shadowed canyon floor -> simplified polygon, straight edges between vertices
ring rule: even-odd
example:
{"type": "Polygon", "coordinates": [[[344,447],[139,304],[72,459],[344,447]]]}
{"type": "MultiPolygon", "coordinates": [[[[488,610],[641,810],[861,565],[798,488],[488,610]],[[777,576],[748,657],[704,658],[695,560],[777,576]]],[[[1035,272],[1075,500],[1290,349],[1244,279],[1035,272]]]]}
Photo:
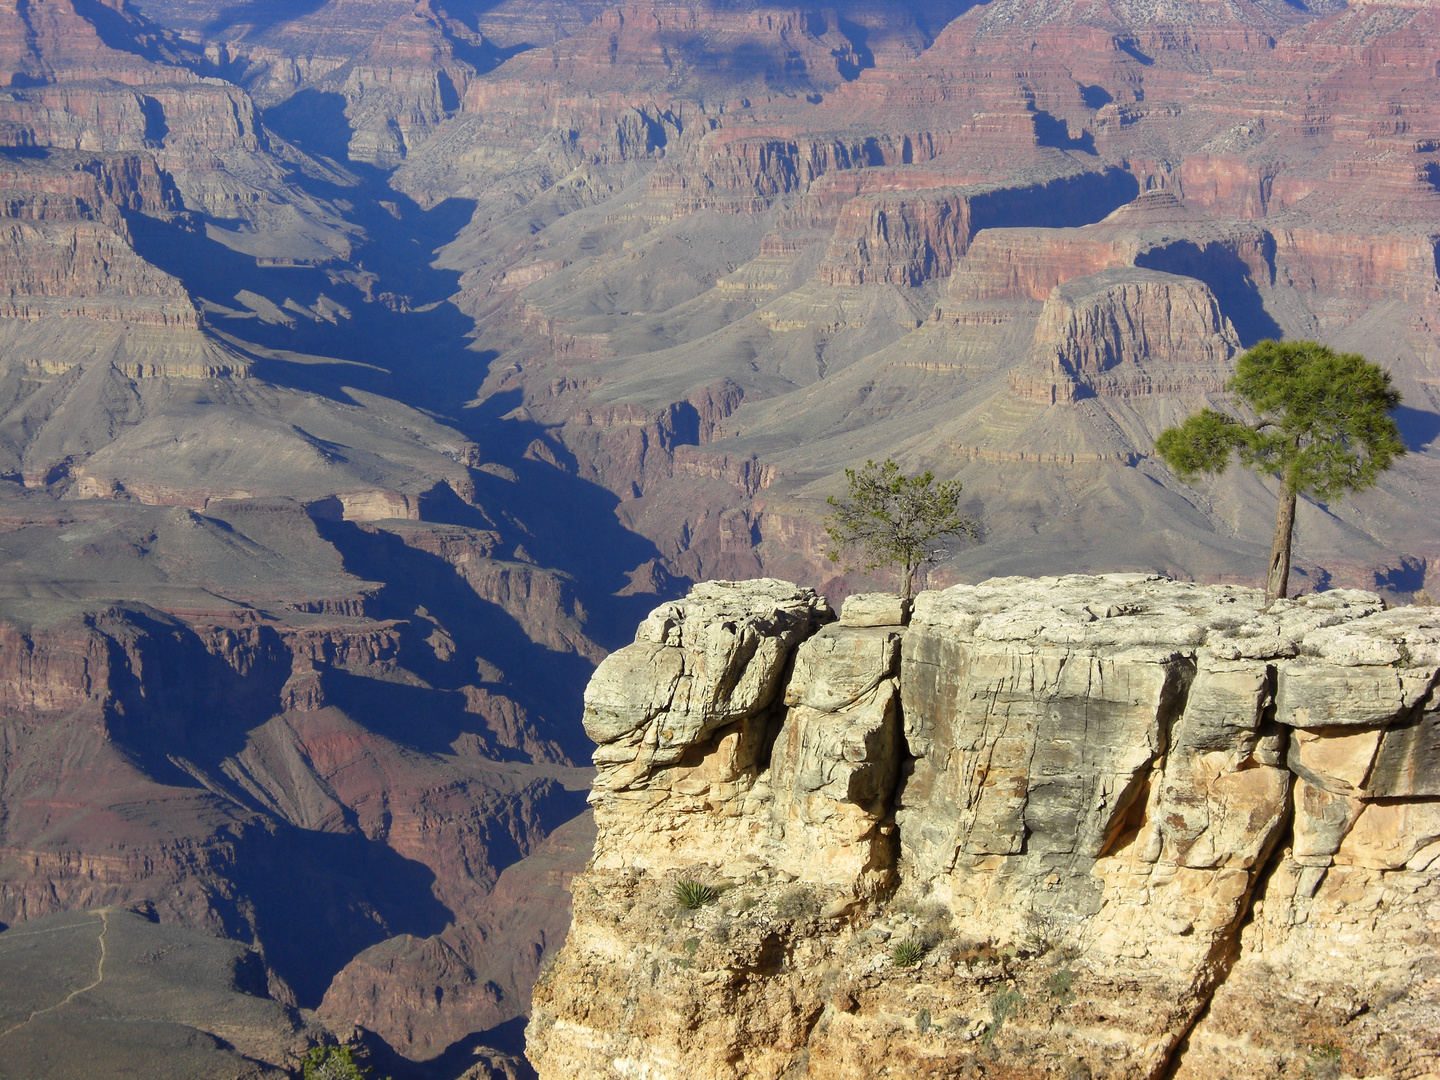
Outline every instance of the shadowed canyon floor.
{"type": "Polygon", "coordinates": [[[984,537],[932,570],[932,584],[1004,574],[1133,569],[1211,581],[1253,581],[1268,551],[1273,489],[1245,472],[1187,487],[1153,458],[1155,433],[1218,395],[1239,350],[1269,335],[1317,337],[1388,365],[1406,398],[1397,417],[1411,452],[1374,490],[1338,505],[1301,502],[1295,581],[1304,590],[1356,585],[1403,598],[1433,584],[1440,488],[1440,90],[1435,75],[1436,10],[1420,3],[852,1],[809,8],[692,0],[605,3],[498,0],[25,0],[0,7],[0,920],[7,936],[74,911],[141,912],[148,933],[207,933],[249,950],[265,985],[235,984],[291,1034],[250,1047],[159,1006],[148,1015],[216,1069],[284,1069],[318,1028],[361,1032],[382,1071],[451,1078],[477,1067],[476,1046],[515,1050],[535,974],[569,926],[568,883],[589,856],[590,743],[578,725],[586,680],[655,605],[700,580],[773,574],[814,582],[835,598],[865,583],[825,560],[820,519],[844,467],[886,456],[963,481],[984,537]]]}

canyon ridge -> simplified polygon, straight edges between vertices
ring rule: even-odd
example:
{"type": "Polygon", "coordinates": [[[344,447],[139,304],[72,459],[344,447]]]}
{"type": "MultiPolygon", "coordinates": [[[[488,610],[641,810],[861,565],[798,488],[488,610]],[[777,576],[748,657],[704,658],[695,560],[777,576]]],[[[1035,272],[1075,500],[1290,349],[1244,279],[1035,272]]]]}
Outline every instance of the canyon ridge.
{"type": "MultiPolygon", "coordinates": [[[[613,759],[608,729],[581,730],[587,684],[670,604],[723,578],[807,581],[760,636],[797,661],[789,710],[817,710],[774,750],[799,779],[729,817],[802,839],[769,870],[910,904],[893,918],[797,908],[783,933],[843,973],[822,999],[764,968],[772,1059],[865,1062],[850,1049],[915,991],[896,1054],[939,1054],[955,1030],[1034,1075],[1033,1044],[1102,984],[1118,1011],[1073,1021],[1075,1063],[1112,1023],[1136,1070],[1223,1053],[1251,1068],[1433,1070],[1426,1043],[1370,1039],[1384,1015],[1426,1031],[1428,975],[1396,960],[1394,994],[1338,967],[1314,993],[1347,1003],[1352,1043],[1305,1034],[1340,1021],[1301,1009],[1267,1018],[1274,1049],[1235,1049],[1265,985],[1318,978],[1304,959],[1346,910],[1387,911],[1434,808],[1424,768],[1371,789],[1361,756],[1434,753],[1411,670],[1428,664],[1421,612],[1440,545],[1440,77],[1431,3],[1252,0],[847,0],[814,7],[685,0],[0,0],[0,987],[0,1076],[158,1075],[281,1076],[320,1038],[353,1038],[381,1075],[519,1077],[536,975],[547,969],[529,1043],[543,1071],[571,1058],[574,979],[609,904],[645,915],[669,886],[605,861],[622,846],[613,798],[692,764],[678,741],[660,758],[613,759]],[[829,562],[821,520],[846,468],[887,457],[962,483],[982,535],[932,567],[905,654],[959,648],[953,584],[1020,575],[1138,573],[1094,590],[1211,598],[1164,631],[1174,656],[1136,669],[1162,697],[1126,719],[1129,758],[992,773],[1006,791],[958,811],[966,750],[908,725],[925,710],[901,667],[890,710],[872,700],[854,755],[803,735],[843,706],[814,652],[829,605],[894,584],[829,562]],[[1237,355],[1259,339],[1315,338],[1385,365],[1405,399],[1395,416],[1410,451],[1372,490],[1340,503],[1299,506],[1293,627],[1235,658],[1231,691],[1253,675],[1254,706],[1186,725],[1216,637],[1220,588],[1242,609],[1267,555],[1274,485],[1241,470],[1188,486],[1153,455],[1156,433],[1222,394],[1237,355]],[[1394,667],[1405,704],[1345,735],[1268,713],[1325,620],[1387,629],[1407,657],[1323,662],[1394,667]],[[859,953],[935,904],[976,923],[969,962],[934,948],[912,973],[856,974],[859,953]],[[920,1002],[939,963],[972,973],[960,998],[920,1002]],[[579,874],[579,942],[557,963],[579,874]],[[1000,1018],[985,1011],[1001,987],[1029,1003],[1000,1018]],[[1061,969],[1076,981],[1037,1013],[1061,969]]],[[[1359,935],[1425,934],[1422,884],[1359,935]]],[[[723,1039],[667,1050],[659,1028],[619,1055],[718,1053],[723,1039]]],[[[877,621],[865,647],[898,656],[900,631],[877,621]]],[[[699,933],[692,971],[731,970],[699,933]]],[[[640,970],[596,973],[627,988],[640,970]]]]}

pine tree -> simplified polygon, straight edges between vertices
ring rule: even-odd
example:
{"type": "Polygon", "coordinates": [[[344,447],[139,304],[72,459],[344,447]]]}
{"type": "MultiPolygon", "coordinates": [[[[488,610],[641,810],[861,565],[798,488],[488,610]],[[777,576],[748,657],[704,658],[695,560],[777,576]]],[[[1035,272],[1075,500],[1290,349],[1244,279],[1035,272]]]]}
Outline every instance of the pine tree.
{"type": "Polygon", "coordinates": [[[1402,400],[1387,371],[1353,353],[1338,353],[1314,341],[1262,341],[1237,361],[1236,374],[1227,386],[1248,407],[1254,418],[1248,421],[1207,408],[1158,436],[1155,450],[1182,479],[1191,480],[1199,473],[1222,474],[1235,453],[1245,467],[1279,478],[1281,488],[1266,584],[1266,603],[1287,595],[1297,496],[1303,493],[1329,502],[1369,487],[1406,449],[1390,413],[1402,400]]]}
{"type": "Polygon", "coordinates": [[[976,538],[977,524],[960,512],[961,483],[954,481],[937,483],[931,471],[907,478],[895,461],[888,459],[878,466],[872,459],[860,470],[845,469],[848,488],[846,498],[828,497],[827,502],[834,510],[826,519],[826,531],[833,545],[826,553],[832,562],[839,562],[846,548],[857,547],[864,552],[864,570],[893,564],[901,570],[903,595],[912,598],[915,572],[922,565],[943,556],[945,548],[935,546],[935,541],[947,536],[976,538]]]}

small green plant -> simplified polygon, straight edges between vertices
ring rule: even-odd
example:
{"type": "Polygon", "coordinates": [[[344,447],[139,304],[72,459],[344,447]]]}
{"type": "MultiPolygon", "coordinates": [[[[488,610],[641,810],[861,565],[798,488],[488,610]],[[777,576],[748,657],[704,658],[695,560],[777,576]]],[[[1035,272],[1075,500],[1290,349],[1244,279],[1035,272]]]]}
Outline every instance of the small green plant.
{"type": "Polygon", "coordinates": [[[930,1011],[922,1008],[916,1015],[915,1020],[917,1031],[922,1034],[927,1033],[933,1025],[932,1018],[930,1011]]]}
{"type": "Polygon", "coordinates": [[[1051,975],[1047,981],[1047,986],[1050,997],[1054,1000],[1058,1000],[1063,1004],[1069,1002],[1073,996],[1072,990],[1074,979],[1074,972],[1067,968],[1062,968],[1051,975]]]}
{"type": "Polygon", "coordinates": [[[1306,1062],[1305,1075],[1312,1080],[1333,1080],[1341,1074],[1342,1051],[1330,1043],[1310,1047],[1310,1060],[1306,1062]]]}
{"type": "Polygon", "coordinates": [[[896,944],[891,951],[891,960],[897,967],[911,967],[917,964],[924,956],[926,951],[922,943],[913,939],[906,939],[896,944]]]}
{"type": "Polygon", "coordinates": [[[348,1046],[322,1045],[311,1048],[302,1060],[303,1068],[302,1073],[304,1080],[367,1080],[373,1070],[355,1062],[353,1049],[348,1046]]]}
{"type": "Polygon", "coordinates": [[[1015,988],[1004,988],[997,991],[991,998],[992,1023],[987,1027],[982,1038],[982,1043],[988,1046],[1000,1030],[1006,1020],[1013,1016],[1024,1003],[1024,997],[1015,988]]]}
{"type": "Polygon", "coordinates": [[[718,892],[714,887],[692,879],[683,879],[675,883],[674,890],[674,897],[681,906],[687,909],[696,910],[715,901],[718,897],[718,892]]]}

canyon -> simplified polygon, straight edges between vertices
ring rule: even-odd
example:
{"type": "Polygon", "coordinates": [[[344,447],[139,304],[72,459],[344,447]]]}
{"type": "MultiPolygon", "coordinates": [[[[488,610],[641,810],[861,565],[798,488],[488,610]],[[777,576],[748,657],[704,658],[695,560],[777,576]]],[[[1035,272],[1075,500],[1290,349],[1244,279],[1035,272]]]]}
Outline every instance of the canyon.
{"type": "Polygon", "coordinates": [[[1119,575],[997,579],[919,594],[911,615],[898,596],[852,594],[838,616],[815,591],[774,580],[705,583],[651,613],[630,644],[601,663],[586,693],[585,728],[598,745],[591,798],[599,833],[591,865],[574,881],[575,923],[537,984],[528,1051],[542,1078],[659,1075],[678,1077],[1092,1077],[1433,1076],[1440,1065],[1440,815],[1435,686],[1440,674],[1440,619],[1433,607],[1387,608],[1377,594],[1339,589],[1266,606],[1261,590],[1119,575]],[[684,886],[709,890],[688,903],[684,886]]]}
{"type": "MultiPolygon", "coordinates": [[[[1177,789],[1165,747],[1185,729],[1171,702],[1131,721],[1146,760],[1049,775],[1032,800],[1012,773],[944,862],[956,794],[916,764],[930,760],[912,680],[934,591],[913,620],[827,630],[829,605],[894,584],[831,562],[821,521],[848,468],[883,458],[961,482],[982,536],[928,569],[931,589],[1000,576],[1125,571],[1240,588],[1265,566],[1274,483],[1241,471],[1186,485],[1153,456],[1154,435],[1198,407],[1221,404],[1236,356],[1267,336],[1317,338],[1385,365],[1405,399],[1395,416],[1410,451],[1370,492],[1298,510],[1294,611],[1387,626],[1434,589],[1440,421],[1440,109],[1434,8],[1422,2],[851,0],[811,8],[705,0],[7,0],[0,7],[0,986],[21,986],[50,942],[57,973],[0,1027],[0,1075],[84,1074],[92,1060],[36,1057],[97,1039],[117,1071],[153,1066],[82,988],[99,911],[135,956],[193,947],[199,968],[126,967],[133,1021],[162,1025],[173,1069],[256,1076],[294,1071],[308,1043],[346,1038],[396,1080],[518,1077],[533,982],[566,938],[575,875],[585,935],[620,896],[641,921],[669,902],[662,872],[628,873],[700,829],[727,866],[759,843],[771,872],[859,898],[839,916],[801,897],[780,936],[840,972],[887,926],[882,896],[979,919],[967,998],[926,1003],[939,1042],[902,1053],[948,1053],[942,1013],[996,1024],[986,1047],[1041,1019],[985,1012],[1000,983],[1035,1006],[1053,957],[1080,948],[1077,988],[1121,987],[1132,1018],[1169,993],[1164,1022],[1124,1028],[1136,1070],[1230,1054],[1270,979],[1312,979],[1306,958],[1356,905],[1391,905],[1383,845],[1424,829],[1425,793],[1382,795],[1299,757],[1335,751],[1297,722],[1286,761],[1217,718],[1227,744],[1188,747],[1202,791],[1177,789]],[[810,583],[782,595],[760,638],[797,660],[786,740],[768,743],[781,703],[734,705],[725,757],[681,780],[715,716],[639,761],[581,730],[591,673],[631,651],[637,623],[667,663],[666,623],[732,603],[704,582],[772,577],[810,583]],[[1129,906],[1142,878],[1180,931],[1136,921],[1157,944],[1096,944],[1095,895],[1129,906]],[[1205,849],[1244,878],[1243,895],[1181,915],[1205,849]],[[1064,781],[1102,789],[1131,815],[1069,823],[1064,781]],[[1362,856],[1285,847],[1303,808],[1362,856]],[[1128,836],[1162,796],[1172,817],[1153,861],[1128,836]],[[235,1036],[176,1006],[175,985],[204,986],[235,1036]],[[655,804],[654,834],[626,842],[611,802],[655,804]],[[1065,859],[1026,846],[1038,814],[1076,838],[1065,859]],[[800,786],[764,792],[759,776],[783,764],[800,786]],[[1210,805],[1233,784],[1253,823],[1210,805]],[[992,958],[991,951],[1042,939],[1046,954],[992,958]],[[1002,896],[1039,896],[1033,928],[1002,896]],[[847,649],[864,689],[833,685],[847,649]],[[689,812],[703,779],[723,815],[689,812]],[[854,736],[841,751],[824,734],[839,714],[854,736]]],[[[902,983],[789,992],[831,1011],[826,1043],[777,995],[788,974],[757,996],[776,1061],[849,1061],[902,983]]],[[[1257,1075],[1335,1019],[1283,1008],[1267,1021],[1278,1049],[1245,1048],[1257,1075]]],[[[1345,1067],[1410,1068],[1425,1048],[1377,1049],[1359,1035],[1338,1048],[1345,1067]]],[[[1337,973],[1357,1033],[1396,1004],[1337,973]]],[[[531,1028],[537,1061],[564,1061],[557,1007],[548,997],[531,1028]]],[[[1202,688],[1195,643],[1180,643],[1156,693],[1202,688]]],[[[744,945],[767,972],[775,945],[762,935],[744,945]]],[[[1281,670],[1282,645],[1242,660],[1281,670]]]]}

